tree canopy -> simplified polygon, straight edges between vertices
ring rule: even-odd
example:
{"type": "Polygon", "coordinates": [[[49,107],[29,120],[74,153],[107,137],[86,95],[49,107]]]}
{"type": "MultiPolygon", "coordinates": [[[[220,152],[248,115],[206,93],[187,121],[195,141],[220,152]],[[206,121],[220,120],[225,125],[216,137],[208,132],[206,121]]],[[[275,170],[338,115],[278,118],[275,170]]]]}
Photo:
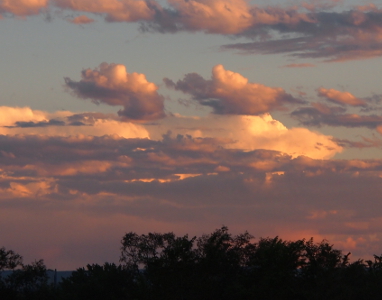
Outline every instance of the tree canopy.
{"type": "Polygon", "coordinates": [[[103,265],[91,264],[78,269],[57,285],[49,284],[46,275],[47,270],[42,260],[26,265],[22,264],[22,257],[11,250],[0,249],[0,268],[14,270],[9,276],[0,278],[0,293],[7,296],[1,299],[102,299],[120,300],[125,299],[185,300],[192,299],[244,299],[318,299],[348,300],[357,299],[380,299],[380,287],[382,283],[382,256],[375,255],[373,260],[358,260],[350,262],[350,253],[344,254],[327,241],[314,242],[313,238],[307,240],[287,241],[277,237],[256,239],[247,232],[236,235],[230,234],[227,227],[223,226],[211,233],[199,237],[177,236],[173,233],[157,233],[139,234],[132,232],[126,233],[121,240],[121,252],[119,264],[107,263],[103,265]]]}

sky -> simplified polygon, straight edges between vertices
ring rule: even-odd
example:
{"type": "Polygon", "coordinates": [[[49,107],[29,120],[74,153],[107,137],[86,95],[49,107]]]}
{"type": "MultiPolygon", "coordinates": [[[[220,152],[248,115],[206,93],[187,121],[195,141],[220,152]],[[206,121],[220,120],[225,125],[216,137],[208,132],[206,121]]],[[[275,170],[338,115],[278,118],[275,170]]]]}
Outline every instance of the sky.
{"type": "Polygon", "coordinates": [[[0,0],[0,168],[0,246],[19,252],[27,263],[42,258],[49,269],[72,270],[90,263],[119,262],[120,241],[125,233],[172,232],[178,235],[201,236],[225,225],[233,235],[249,231],[256,238],[278,236],[284,240],[313,239],[318,242],[325,238],[338,249],[352,252],[352,260],[382,254],[382,75],[382,1],[346,0],[271,1],[219,0],[0,0]]]}

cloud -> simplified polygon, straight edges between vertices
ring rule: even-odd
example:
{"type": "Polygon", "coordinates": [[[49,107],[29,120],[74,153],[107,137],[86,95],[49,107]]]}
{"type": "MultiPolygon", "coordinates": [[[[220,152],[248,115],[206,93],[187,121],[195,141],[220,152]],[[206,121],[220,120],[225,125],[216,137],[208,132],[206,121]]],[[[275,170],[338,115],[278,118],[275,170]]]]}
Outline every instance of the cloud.
{"type": "Polygon", "coordinates": [[[33,110],[28,107],[12,107],[0,106],[0,126],[12,126],[16,122],[42,122],[47,121],[46,113],[37,110],[33,110]]]}
{"type": "MultiPolygon", "coordinates": [[[[4,116],[0,129],[0,134],[11,135],[34,135],[54,137],[55,136],[64,137],[77,136],[81,137],[108,136],[119,138],[149,138],[160,142],[170,131],[173,136],[180,135],[196,138],[213,139],[216,146],[228,149],[240,149],[244,151],[252,151],[258,149],[263,149],[279,151],[295,157],[302,155],[320,159],[330,158],[343,149],[332,141],[332,137],[321,134],[302,128],[296,128],[288,129],[280,122],[274,119],[268,114],[257,116],[229,115],[230,116],[212,115],[204,117],[186,117],[179,115],[172,115],[156,122],[139,125],[121,120],[117,115],[97,113],[74,113],[67,111],[60,111],[51,113],[24,108],[0,107],[0,116],[4,116]]],[[[207,149],[212,144],[206,144],[207,149]]]]}
{"type": "Polygon", "coordinates": [[[10,128],[17,127],[23,128],[38,127],[57,126],[64,126],[65,124],[65,122],[53,119],[52,119],[48,121],[35,122],[29,121],[31,122],[23,122],[17,121],[14,126],[9,126],[10,128]]]}
{"type": "Polygon", "coordinates": [[[0,14],[9,13],[13,14],[13,15],[25,17],[24,16],[39,14],[42,10],[48,6],[48,4],[49,0],[0,0],[0,14]]]}
{"type": "Polygon", "coordinates": [[[303,12],[300,12],[294,7],[283,9],[277,6],[269,6],[262,8],[255,5],[250,5],[249,1],[243,0],[193,0],[189,1],[177,0],[169,0],[168,3],[171,8],[167,9],[157,10],[158,13],[154,19],[145,23],[143,27],[149,30],[164,32],[169,31],[203,31],[209,33],[228,35],[242,35],[247,36],[258,35],[258,33],[254,34],[255,30],[262,31],[261,35],[266,36],[267,27],[279,24],[292,27],[301,22],[315,22],[314,18],[303,12]],[[163,22],[165,18],[168,22],[163,22]]]}
{"type": "Polygon", "coordinates": [[[303,63],[299,64],[289,64],[281,67],[284,68],[302,68],[311,67],[315,67],[315,65],[314,64],[306,63],[303,63]]]}
{"type": "Polygon", "coordinates": [[[185,1],[181,0],[168,0],[170,6],[176,10],[176,19],[179,28],[195,31],[200,30],[212,33],[235,34],[248,28],[254,23],[254,17],[251,13],[250,8],[247,1],[241,0],[206,0],[202,1],[198,0],[185,1]]]}
{"type": "Polygon", "coordinates": [[[222,65],[218,65],[213,68],[211,79],[207,80],[196,73],[192,73],[186,74],[183,80],[180,80],[175,83],[165,77],[164,81],[167,87],[192,95],[194,100],[203,105],[212,107],[214,113],[219,114],[259,115],[274,110],[285,110],[287,104],[302,103],[303,101],[295,98],[291,95],[286,93],[282,88],[274,88],[265,86],[261,84],[248,82],[248,79],[237,73],[227,70],[226,71],[222,65]]]}
{"type": "Polygon", "coordinates": [[[122,121],[120,117],[113,115],[107,115],[100,113],[74,113],[67,111],[62,111],[51,113],[32,109],[28,107],[19,108],[17,107],[8,107],[2,106],[0,109],[0,134],[7,135],[33,135],[56,136],[102,136],[107,135],[128,138],[148,138],[149,135],[146,129],[140,125],[129,122],[122,121]]]}
{"type": "Polygon", "coordinates": [[[317,91],[318,96],[326,98],[328,100],[341,105],[362,106],[367,106],[366,102],[363,100],[355,97],[355,96],[348,92],[343,92],[333,89],[327,89],[320,87],[317,91]]]}
{"type": "Polygon", "coordinates": [[[302,156],[293,158],[277,151],[262,150],[248,151],[237,149],[223,149],[218,139],[181,136],[168,136],[159,141],[144,139],[125,139],[109,137],[65,137],[19,136],[0,136],[0,226],[17,224],[12,234],[4,233],[3,243],[20,245],[20,253],[37,255],[51,248],[44,241],[51,237],[59,249],[53,257],[44,257],[48,266],[59,263],[60,268],[74,268],[85,262],[96,263],[106,259],[110,261],[118,261],[118,253],[102,247],[95,251],[90,251],[95,243],[100,245],[117,244],[129,224],[129,229],[144,233],[148,231],[177,231],[181,230],[192,235],[210,232],[223,222],[235,232],[249,230],[257,236],[276,236],[302,238],[327,238],[333,243],[346,242],[350,236],[355,242],[364,237],[365,244],[355,244],[354,255],[369,255],[381,245],[380,206],[382,160],[317,160],[302,156]],[[72,244],[92,254],[74,262],[68,245],[72,244]],[[33,236],[35,248],[27,250],[25,244],[33,236]],[[368,197],[364,198],[364,191],[368,191],[368,197]]]}
{"type": "MultiPolygon", "coordinates": [[[[24,16],[38,13],[49,4],[53,8],[67,9],[76,12],[82,12],[105,16],[107,22],[139,22],[141,30],[146,31],[170,32],[187,31],[202,31],[208,33],[242,37],[249,39],[247,43],[235,43],[222,46],[223,49],[237,49],[244,53],[279,54],[287,54],[297,58],[318,58],[327,61],[341,61],[382,56],[382,10],[375,5],[369,5],[354,7],[348,10],[341,11],[336,1],[318,5],[315,1],[298,6],[272,6],[258,7],[245,0],[168,0],[166,6],[162,6],[154,0],[50,0],[0,0],[0,13],[10,13],[15,15],[24,16]]],[[[92,19],[83,16],[79,16],[71,21],[77,23],[87,23],[92,19]]]]}
{"type": "Polygon", "coordinates": [[[353,113],[345,113],[346,109],[342,107],[330,107],[324,104],[320,103],[312,103],[312,107],[302,107],[297,109],[291,113],[291,116],[298,120],[302,124],[308,126],[320,126],[324,125],[335,126],[342,126],[351,128],[358,127],[365,127],[374,129],[382,124],[382,116],[376,115],[361,115],[353,113]]]}
{"type": "Polygon", "coordinates": [[[87,69],[82,71],[82,79],[79,81],[74,81],[69,78],[65,78],[66,85],[77,97],[85,99],[91,99],[95,104],[103,103],[114,106],[124,106],[123,110],[118,111],[119,115],[129,120],[142,121],[158,119],[165,117],[164,108],[164,98],[156,92],[158,88],[154,83],[148,82],[144,74],[132,73],[127,73],[125,65],[102,63],[97,69],[87,69]]]}
{"type": "Polygon", "coordinates": [[[74,24],[88,24],[94,22],[94,19],[92,19],[88,17],[85,15],[83,15],[79,16],[68,21],[74,24]]]}
{"type": "MultiPolygon", "coordinates": [[[[372,138],[360,137],[363,139],[360,141],[351,141],[353,140],[334,138],[333,141],[335,142],[339,145],[343,147],[350,148],[359,148],[359,149],[376,147],[379,148],[382,146],[382,140],[374,137],[372,138]]],[[[377,130],[378,132],[378,128],[377,126],[377,130]]]]}
{"type": "Polygon", "coordinates": [[[342,147],[332,141],[332,137],[315,132],[310,131],[304,128],[294,128],[288,129],[280,122],[274,119],[268,114],[257,116],[251,116],[233,115],[229,116],[211,115],[204,117],[191,117],[173,116],[162,120],[154,126],[146,126],[151,138],[156,140],[160,140],[163,134],[170,130],[174,136],[179,135],[190,136],[194,138],[212,138],[219,142],[221,146],[227,149],[240,149],[244,151],[252,151],[258,149],[275,150],[296,157],[302,155],[318,159],[327,159],[342,151],[342,147]]]}
{"type": "Polygon", "coordinates": [[[382,55],[382,25],[381,18],[382,10],[377,9],[375,6],[369,9],[364,9],[354,8],[348,11],[339,12],[315,11],[307,14],[308,20],[301,19],[292,26],[282,22],[277,23],[263,27],[254,28],[242,34],[249,37],[266,36],[261,41],[257,41],[245,43],[237,43],[223,46],[223,49],[237,49],[245,53],[278,54],[288,54],[294,57],[301,58],[323,58],[327,61],[340,61],[370,58],[382,55]],[[272,30],[280,34],[272,34],[272,30]],[[288,33],[292,35],[283,35],[288,33]]]}
{"type": "Polygon", "coordinates": [[[152,19],[155,13],[153,7],[157,6],[155,1],[133,0],[64,0],[53,0],[54,4],[61,8],[68,9],[75,11],[87,12],[97,14],[102,14],[106,15],[106,20],[110,22],[132,22],[152,19]]]}

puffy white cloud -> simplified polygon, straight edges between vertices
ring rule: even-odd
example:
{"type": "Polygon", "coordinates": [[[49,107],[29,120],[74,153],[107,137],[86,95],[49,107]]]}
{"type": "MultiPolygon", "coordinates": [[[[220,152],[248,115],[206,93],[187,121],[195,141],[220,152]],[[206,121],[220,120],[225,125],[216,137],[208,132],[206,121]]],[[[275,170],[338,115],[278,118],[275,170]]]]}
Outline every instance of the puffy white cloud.
{"type": "Polygon", "coordinates": [[[14,125],[14,123],[18,121],[27,122],[31,121],[34,122],[46,121],[47,119],[47,114],[44,112],[36,110],[32,110],[31,108],[27,107],[14,107],[0,106],[0,126],[10,126],[14,125]]]}

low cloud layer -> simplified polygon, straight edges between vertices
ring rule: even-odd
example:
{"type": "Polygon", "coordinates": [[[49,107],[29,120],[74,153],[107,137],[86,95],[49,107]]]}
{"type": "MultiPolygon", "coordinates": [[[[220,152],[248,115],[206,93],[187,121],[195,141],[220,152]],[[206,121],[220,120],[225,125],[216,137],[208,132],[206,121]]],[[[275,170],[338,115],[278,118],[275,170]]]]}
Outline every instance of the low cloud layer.
{"type": "Polygon", "coordinates": [[[212,107],[214,113],[220,114],[257,115],[276,110],[285,110],[287,104],[303,103],[303,101],[298,99],[287,93],[281,88],[272,88],[261,84],[248,82],[248,79],[237,73],[227,70],[222,65],[218,65],[213,68],[211,79],[205,79],[197,73],[190,73],[185,75],[184,79],[176,82],[166,78],[164,80],[166,86],[193,96],[193,99],[206,106],[212,107]]]}
{"type": "Polygon", "coordinates": [[[98,137],[48,137],[36,136],[0,136],[0,204],[1,210],[0,226],[15,225],[11,235],[3,234],[2,241],[22,253],[26,253],[26,258],[43,257],[48,266],[73,269],[86,262],[118,261],[118,242],[125,231],[133,230],[143,234],[155,227],[156,232],[175,231],[181,233],[199,234],[209,232],[222,224],[229,226],[233,232],[248,230],[254,233],[256,237],[278,235],[284,238],[327,238],[345,251],[350,250],[357,256],[368,257],[381,247],[382,232],[377,225],[381,223],[380,204],[382,164],[380,160],[316,160],[302,156],[294,158],[277,151],[262,150],[244,151],[237,149],[223,149],[218,139],[167,135],[162,141],[114,138],[110,136],[98,137]],[[27,242],[31,237],[38,247],[30,248],[27,242]],[[364,198],[364,191],[368,192],[368,197],[364,198]],[[346,244],[350,238],[354,243],[346,244]]]}
{"type": "Polygon", "coordinates": [[[302,155],[317,159],[327,159],[332,157],[336,154],[342,152],[342,147],[332,141],[332,137],[308,130],[304,128],[293,128],[289,129],[280,122],[274,119],[268,113],[260,116],[226,116],[212,115],[205,117],[189,117],[175,116],[166,118],[154,126],[146,126],[151,138],[158,140],[162,138],[163,133],[170,132],[176,136],[178,134],[195,138],[212,138],[221,143],[221,146],[227,149],[236,149],[244,151],[251,151],[259,149],[273,150],[288,154],[293,157],[297,157],[302,155]]]}
{"type": "Polygon", "coordinates": [[[164,98],[156,92],[158,88],[154,83],[148,82],[144,74],[135,73],[127,73],[125,65],[102,63],[97,69],[87,69],[82,71],[81,75],[82,79],[79,81],[75,81],[69,78],[65,78],[66,85],[77,97],[85,99],[91,99],[95,104],[103,103],[114,106],[124,106],[123,110],[118,111],[119,116],[123,117],[130,120],[142,121],[159,119],[165,117],[164,108],[164,98]]]}
{"type": "Polygon", "coordinates": [[[63,137],[110,136],[116,138],[149,138],[153,140],[160,141],[170,133],[175,136],[180,135],[201,138],[213,139],[218,146],[227,149],[237,149],[243,151],[252,151],[258,149],[275,150],[296,157],[302,155],[317,159],[327,159],[342,151],[342,147],[332,141],[332,137],[317,133],[304,128],[296,128],[288,129],[280,122],[274,119],[268,114],[257,116],[218,116],[211,115],[204,117],[186,117],[178,115],[170,116],[153,124],[140,125],[125,121],[117,115],[96,113],[73,113],[66,111],[51,113],[40,111],[35,111],[29,108],[22,108],[0,107],[0,116],[8,114],[8,118],[3,118],[0,129],[0,134],[9,135],[36,135],[53,137],[58,136],[63,137]]]}
{"type": "Polygon", "coordinates": [[[6,107],[4,106],[0,108],[0,134],[5,135],[21,135],[25,136],[29,135],[56,136],[66,137],[71,136],[102,136],[107,135],[128,138],[148,138],[149,134],[145,128],[140,125],[129,122],[124,122],[116,115],[97,113],[75,113],[67,111],[62,111],[51,113],[32,109],[28,107],[6,107]]]}

